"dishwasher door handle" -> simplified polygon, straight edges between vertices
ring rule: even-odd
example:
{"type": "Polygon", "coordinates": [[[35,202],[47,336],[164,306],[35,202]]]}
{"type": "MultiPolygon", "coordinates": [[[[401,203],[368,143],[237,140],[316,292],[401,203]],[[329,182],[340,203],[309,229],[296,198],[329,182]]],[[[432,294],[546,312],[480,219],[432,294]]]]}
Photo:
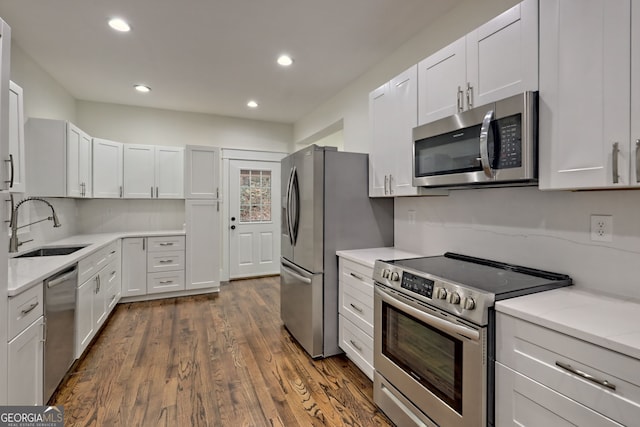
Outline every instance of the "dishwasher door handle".
{"type": "Polygon", "coordinates": [[[61,284],[69,280],[70,279],[77,277],[77,271],[75,268],[74,270],[66,274],[65,274],[47,282],[47,286],[48,288],[52,288],[61,284]]]}

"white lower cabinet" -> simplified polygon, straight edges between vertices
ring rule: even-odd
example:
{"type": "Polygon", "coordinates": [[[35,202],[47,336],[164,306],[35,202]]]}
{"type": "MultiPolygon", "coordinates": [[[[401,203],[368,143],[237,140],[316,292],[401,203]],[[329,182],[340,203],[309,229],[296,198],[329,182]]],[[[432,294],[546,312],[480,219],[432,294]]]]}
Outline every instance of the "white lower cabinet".
{"type": "Polygon", "coordinates": [[[626,426],[637,425],[640,415],[640,360],[625,355],[502,313],[497,313],[496,332],[497,339],[496,352],[496,427],[519,425],[534,426],[626,426]]]}
{"type": "Polygon", "coordinates": [[[128,297],[179,291],[185,290],[185,236],[161,236],[159,237],[137,238],[123,238],[122,261],[122,297],[128,297]]]}
{"type": "Polygon", "coordinates": [[[8,343],[8,363],[10,367],[8,374],[8,405],[43,405],[43,369],[44,337],[43,331],[44,317],[40,316],[37,320],[8,343]]]}
{"type": "Polygon", "coordinates": [[[374,371],[373,362],[373,305],[374,301],[373,284],[373,268],[339,257],[339,346],[354,363],[372,380],[374,371]]]}
{"type": "Polygon", "coordinates": [[[100,329],[119,300],[121,284],[120,260],[121,256],[120,239],[114,242],[79,261],[78,265],[79,275],[76,304],[75,357],[79,358],[100,329]]]}
{"type": "Polygon", "coordinates": [[[220,208],[221,202],[217,200],[187,200],[185,204],[186,236],[186,290],[211,288],[220,289],[220,208]]]}
{"type": "Polygon", "coordinates": [[[3,313],[8,324],[8,336],[7,357],[8,363],[7,384],[0,385],[6,388],[8,398],[7,405],[42,405],[44,381],[43,371],[44,343],[44,310],[43,285],[38,285],[31,288],[16,296],[9,298],[8,305],[8,315],[3,313]]]}

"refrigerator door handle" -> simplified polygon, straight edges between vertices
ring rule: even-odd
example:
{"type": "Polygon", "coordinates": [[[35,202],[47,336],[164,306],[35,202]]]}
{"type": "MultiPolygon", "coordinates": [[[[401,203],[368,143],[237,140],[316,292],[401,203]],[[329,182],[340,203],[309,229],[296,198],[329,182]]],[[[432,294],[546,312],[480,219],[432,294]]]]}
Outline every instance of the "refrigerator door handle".
{"type": "Polygon", "coordinates": [[[293,243],[294,247],[297,241],[299,228],[300,216],[300,197],[299,184],[297,170],[294,166],[292,178],[292,198],[293,202],[290,204],[294,207],[292,221],[293,243]]]}
{"type": "Polygon", "coordinates": [[[286,214],[285,216],[287,228],[287,232],[289,236],[290,245],[294,245],[292,224],[291,221],[291,200],[293,180],[293,175],[295,171],[295,165],[291,170],[289,175],[289,179],[287,184],[286,207],[286,214]]]}

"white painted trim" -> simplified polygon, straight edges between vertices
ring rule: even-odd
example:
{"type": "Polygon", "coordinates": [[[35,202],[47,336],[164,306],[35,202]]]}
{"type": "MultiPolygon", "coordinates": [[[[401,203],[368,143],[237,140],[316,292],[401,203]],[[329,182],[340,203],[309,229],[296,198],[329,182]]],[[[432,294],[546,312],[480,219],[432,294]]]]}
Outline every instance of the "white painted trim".
{"type": "Polygon", "coordinates": [[[278,152],[259,151],[249,150],[227,149],[222,149],[222,159],[243,160],[263,161],[267,161],[278,162],[288,155],[290,153],[278,152]]]}

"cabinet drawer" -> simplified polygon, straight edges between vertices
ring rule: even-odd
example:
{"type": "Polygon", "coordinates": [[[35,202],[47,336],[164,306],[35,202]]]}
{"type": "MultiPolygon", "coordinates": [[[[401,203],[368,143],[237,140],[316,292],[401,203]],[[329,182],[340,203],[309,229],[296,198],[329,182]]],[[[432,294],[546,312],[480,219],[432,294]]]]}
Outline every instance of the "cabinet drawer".
{"type": "Polygon", "coordinates": [[[9,316],[8,321],[9,329],[8,340],[11,340],[30,325],[44,313],[43,288],[42,283],[29,289],[14,297],[9,298],[8,303],[8,310],[9,316]]]}
{"type": "Polygon", "coordinates": [[[640,360],[635,359],[584,341],[498,312],[497,317],[497,338],[496,359],[508,367],[562,394],[591,409],[625,425],[634,425],[640,417],[640,360]],[[585,374],[614,386],[614,390],[585,378],[585,374]],[[573,373],[557,364],[569,365],[571,369],[579,371],[573,373]]]}
{"type": "Polygon", "coordinates": [[[496,426],[513,426],[517,425],[531,427],[570,426],[588,426],[617,427],[622,425],[614,421],[517,372],[496,362],[496,426]]]}
{"type": "Polygon", "coordinates": [[[78,287],[89,279],[106,265],[114,259],[120,257],[120,241],[119,239],[87,256],[78,262],[78,287]]]}
{"type": "Polygon", "coordinates": [[[373,364],[373,339],[342,315],[339,315],[339,345],[345,352],[350,359],[372,380],[374,371],[373,364]]]}
{"type": "Polygon", "coordinates": [[[147,255],[147,273],[168,271],[183,270],[185,263],[185,251],[168,251],[166,252],[149,252],[147,255]]]}
{"type": "Polygon", "coordinates": [[[147,279],[147,293],[150,294],[185,290],[185,285],[184,280],[185,274],[183,269],[179,271],[149,273],[147,279]]]}
{"type": "Polygon", "coordinates": [[[168,251],[185,250],[185,236],[167,236],[165,237],[152,237],[148,238],[148,252],[168,251]]]}
{"type": "Polygon", "coordinates": [[[373,286],[373,268],[368,267],[343,258],[341,256],[339,263],[340,274],[339,275],[339,280],[343,280],[347,278],[373,286]]]}
{"type": "Polygon", "coordinates": [[[107,307],[109,312],[117,303],[121,294],[121,275],[120,260],[116,259],[107,265],[105,272],[107,280],[105,287],[106,290],[105,295],[107,307]]]}
{"type": "Polygon", "coordinates": [[[374,303],[373,290],[373,286],[366,283],[359,282],[353,283],[357,281],[351,279],[347,279],[339,283],[340,289],[339,295],[340,301],[339,312],[370,336],[373,336],[373,307],[374,303]]]}

